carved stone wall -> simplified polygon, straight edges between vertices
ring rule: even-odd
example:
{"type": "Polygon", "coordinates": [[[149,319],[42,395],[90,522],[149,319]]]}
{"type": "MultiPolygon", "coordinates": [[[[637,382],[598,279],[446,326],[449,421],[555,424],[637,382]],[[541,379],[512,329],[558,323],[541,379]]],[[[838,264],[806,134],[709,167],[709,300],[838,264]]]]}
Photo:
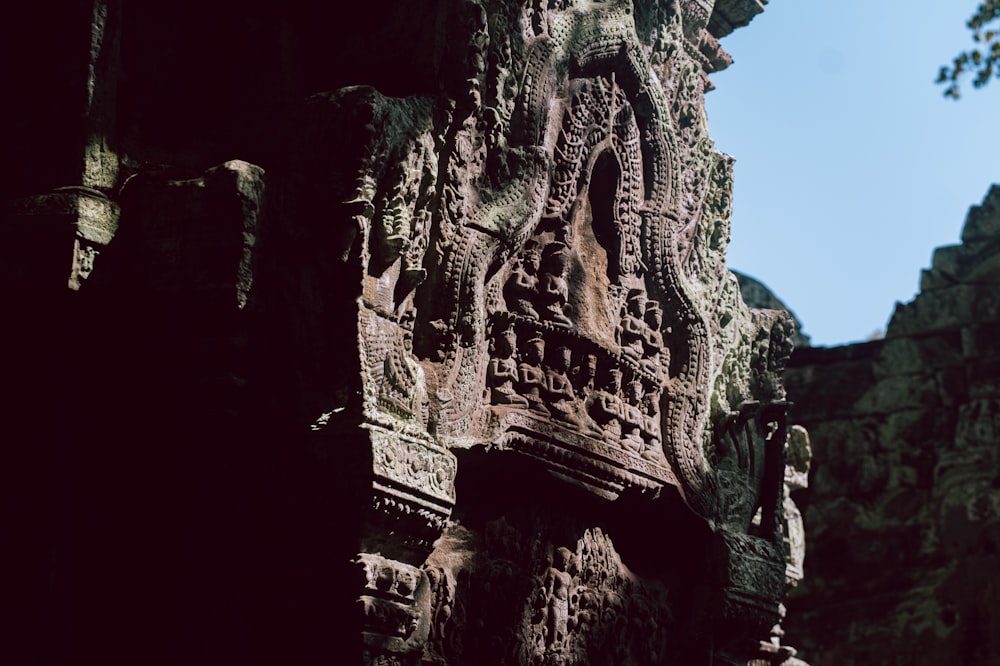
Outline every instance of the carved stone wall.
{"type": "Polygon", "coordinates": [[[997,459],[1000,295],[1000,188],[994,185],[981,205],[971,208],[959,244],[936,249],[931,268],[923,273],[920,293],[911,303],[897,305],[884,340],[841,347],[796,350],[785,377],[797,421],[807,425],[813,437],[815,464],[811,487],[799,497],[809,529],[808,576],[791,600],[788,626],[812,664],[908,663],[913,664],[992,663],[1000,659],[1000,600],[997,595],[1000,464],[997,459]]]}
{"type": "Polygon", "coordinates": [[[45,9],[18,9],[27,31],[13,43],[30,54],[52,49],[52,83],[33,109],[12,111],[18,151],[31,166],[3,182],[8,245],[3,280],[18,327],[7,330],[11,386],[25,386],[11,406],[13,505],[34,508],[12,514],[24,576],[11,599],[27,610],[17,646],[42,664],[100,654],[105,662],[181,663],[550,664],[796,663],[780,640],[781,598],[800,577],[801,521],[787,493],[804,484],[805,434],[788,428],[781,374],[792,347],[793,321],[781,312],[747,308],[726,266],[733,163],[708,137],[703,101],[709,74],[731,63],[716,40],[762,9],[757,2],[655,1],[439,0],[412,12],[381,0],[342,10],[312,2],[183,2],[145,7],[108,0],[79,0],[57,34],[44,37],[45,9]],[[36,157],[30,149],[53,120],[81,118],[75,129],[36,157]]]}

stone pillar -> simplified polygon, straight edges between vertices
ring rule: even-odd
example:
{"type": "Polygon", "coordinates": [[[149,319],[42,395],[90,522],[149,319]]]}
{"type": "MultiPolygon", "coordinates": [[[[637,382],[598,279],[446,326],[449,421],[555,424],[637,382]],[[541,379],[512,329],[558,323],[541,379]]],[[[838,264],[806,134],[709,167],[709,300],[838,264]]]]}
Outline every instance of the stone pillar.
{"type": "Polygon", "coordinates": [[[114,235],[118,220],[118,207],[107,198],[117,184],[119,160],[116,150],[116,91],[120,75],[119,50],[121,11],[120,0],[76,0],[72,2],[20,4],[9,11],[7,20],[11,30],[5,45],[5,62],[12,63],[7,88],[7,150],[0,187],[4,200],[3,231],[10,253],[3,261],[4,281],[18,280],[36,287],[61,283],[64,288],[78,291],[92,271],[98,257],[114,235]]]}

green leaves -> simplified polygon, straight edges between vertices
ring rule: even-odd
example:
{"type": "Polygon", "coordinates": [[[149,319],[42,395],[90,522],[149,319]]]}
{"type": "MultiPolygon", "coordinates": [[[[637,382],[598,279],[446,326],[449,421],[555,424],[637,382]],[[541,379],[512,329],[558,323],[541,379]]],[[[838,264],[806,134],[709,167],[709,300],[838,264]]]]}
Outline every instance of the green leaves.
{"type": "Polygon", "coordinates": [[[960,77],[970,70],[974,75],[972,82],[973,88],[980,88],[987,84],[994,75],[1000,77],[1000,26],[992,23],[1000,23],[1000,0],[986,0],[981,2],[973,15],[966,24],[969,29],[973,31],[972,39],[977,47],[956,56],[950,66],[942,66],[934,83],[947,85],[943,95],[956,100],[961,96],[959,82],[960,77]]]}

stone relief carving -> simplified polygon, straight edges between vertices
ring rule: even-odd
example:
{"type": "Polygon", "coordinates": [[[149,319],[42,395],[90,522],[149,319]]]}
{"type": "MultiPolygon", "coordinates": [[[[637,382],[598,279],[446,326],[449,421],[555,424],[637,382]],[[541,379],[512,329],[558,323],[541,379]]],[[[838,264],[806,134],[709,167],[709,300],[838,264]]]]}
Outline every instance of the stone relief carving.
{"type": "MultiPolygon", "coordinates": [[[[785,395],[778,378],[790,352],[790,323],[778,313],[749,310],[725,266],[734,164],[709,139],[703,103],[710,73],[730,63],[712,30],[713,0],[450,0],[431,4],[409,43],[426,69],[419,81],[342,88],[274,109],[287,129],[257,146],[268,170],[235,160],[204,173],[123,161],[120,182],[84,179],[101,190],[73,186],[15,200],[5,215],[13,239],[33,242],[26,256],[50,258],[48,240],[63,242],[58,282],[76,292],[101,284],[103,264],[119,261],[119,275],[151,274],[142,281],[171,312],[196,311],[215,321],[209,350],[222,350],[216,374],[176,385],[228,386],[214,432],[252,431],[251,463],[304,483],[287,491],[290,512],[302,510],[301,543],[324,542],[307,562],[321,570],[327,552],[355,576],[331,586],[355,603],[358,653],[366,664],[396,665],[478,663],[556,664],[745,661],[768,644],[785,656],[780,640],[781,595],[802,574],[802,519],[787,494],[804,483],[802,436],[793,429],[786,451],[785,395]],[[489,473],[506,474],[501,490],[457,489],[462,469],[487,485],[489,473]],[[522,492],[531,495],[520,524],[496,508],[522,492]],[[247,371],[246,349],[270,357],[247,371]]],[[[323,3],[301,2],[292,10],[263,2],[288,34],[271,33],[282,72],[293,60],[302,20],[323,3]]],[[[145,130],[141,99],[107,104],[135,115],[120,139],[134,148],[145,130]]],[[[88,302],[109,313],[142,290],[119,284],[88,302]]],[[[345,82],[313,65],[306,80],[268,88],[302,93],[315,82],[345,82]]],[[[159,68],[130,51],[140,39],[131,34],[123,53],[140,72],[159,68]]],[[[266,33],[262,3],[250,3],[245,22],[266,33]]],[[[244,118],[248,128],[271,125],[270,106],[244,118]]],[[[118,137],[87,137],[85,151],[111,149],[118,137]]],[[[138,12],[118,23],[152,31],[138,12]]],[[[143,330],[137,349],[162,334],[143,330]]],[[[117,52],[96,70],[119,68],[117,52]]]]}
{"type": "MultiPolygon", "coordinates": [[[[382,131],[364,135],[361,165],[343,177],[355,184],[343,202],[353,236],[344,236],[345,257],[356,256],[363,283],[358,309],[362,420],[372,442],[379,511],[414,507],[431,517],[424,523],[445,525],[455,498],[456,454],[472,449],[516,453],[603,500],[675,490],[699,517],[718,526],[720,611],[751,643],[775,623],[783,587],[781,489],[785,405],[778,377],[788,354],[786,323],[777,313],[749,311],[724,263],[731,214],[732,160],[715,149],[706,131],[703,102],[708,72],[729,62],[706,29],[713,3],[659,2],[644,8],[641,27],[632,2],[526,2],[513,6],[465,0],[456,20],[465,46],[448,47],[462,74],[462,95],[396,99],[360,89],[314,103],[354,108],[382,131]]],[[[558,663],[604,615],[657,605],[621,580],[613,586],[587,567],[587,558],[570,544],[553,546],[543,571],[533,573],[529,620],[511,640],[523,651],[516,663],[558,663]]],[[[433,589],[432,633],[455,621],[464,583],[444,567],[427,573],[433,589]]],[[[390,612],[371,602],[383,634],[399,635],[410,611],[390,612]]]]}
{"type": "Polygon", "coordinates": [[[664,604],[667,590],[639,579],[626,568],[608,535],[598,528],[585,531],[575,543],[560,546],[550,543],[528,543],[510,525],[499,525],[508,547],[522,548],[519,556],[509,552],[510,559],[466,562],[453,579],[446,568],[432,567],[428,574],[434,588],[433,624],[425,658],[434,663],[450,663],[456,650],[481,642],[493,646],[497,652],[483,652],[484,663],[560,664],[615,663],[657,663],[671,640],[667,630],[671,620],[664,604]],[[476,614],[476,605],[488,602],[498,620],[510,613],[517,621],[501,621],[475,629],[467,624],[476,614]]]}
{"type": "Polygon", "coordinates": [[[786,461],[783,500],[785,549],[787,566],[786,575],[786,584],[790,587],[796,585],[802,580],[805,555],[805,530],[801,513],[791,497],[791,493],[808,487],[808,476],[812,454],[808,432],[800,426],[795,425],[789,429],[786,451],[786,461]]]}

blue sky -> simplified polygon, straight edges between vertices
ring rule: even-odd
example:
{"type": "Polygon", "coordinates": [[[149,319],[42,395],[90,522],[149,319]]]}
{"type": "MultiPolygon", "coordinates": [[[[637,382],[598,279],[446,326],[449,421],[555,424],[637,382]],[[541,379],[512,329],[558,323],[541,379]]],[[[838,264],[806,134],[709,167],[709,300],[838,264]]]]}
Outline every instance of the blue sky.
{"type": "Polygon", "coordinates": [[[942,98],[943,86],[933,84],[938,68],[973,43],[965,22],[975,12],[976,0],[771,0],[765,12],[721,42],[736,61],[729,69],[711,76],[717,88],[707,95],[708,126],[718,149],[736,158],[732,239],[728,256],[729,266],[763,281],[797,314],[814,345],[832,345],[865,339],[884,329],[896,301],[910,301],[918,290],[921,269],[929,266],[934,247],[957,243],[968,207],[981,201],[992,182],[1000,182],[1000,79],[977,91],[966,81],[960,102],[942,98]]]}

